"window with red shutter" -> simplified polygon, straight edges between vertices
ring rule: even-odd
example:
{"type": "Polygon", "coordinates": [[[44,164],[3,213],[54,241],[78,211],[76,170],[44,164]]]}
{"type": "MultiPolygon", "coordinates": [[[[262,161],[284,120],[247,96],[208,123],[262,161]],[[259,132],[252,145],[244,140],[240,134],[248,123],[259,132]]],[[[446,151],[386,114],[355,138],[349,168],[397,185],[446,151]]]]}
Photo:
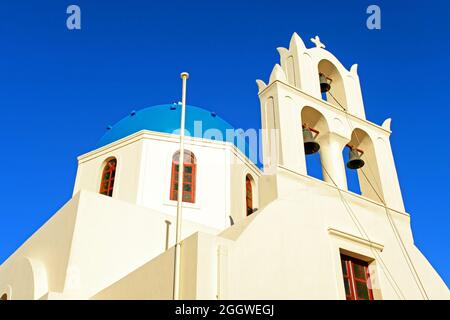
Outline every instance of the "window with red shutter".
{"type": "Polygon", "coordinates": [[[248,174],[246,177],[246,208],[247,216],[248,216],[253,213],[253,196],[252,183],[252,179],[248,174]]]}
{"type": "Polygon", "coordinates": [[[100,191],[99,192],[104,195],[111,196],[112,196],[113,192],[115,176],[116,171],[117,161],[116,159],[110,159],[105,165],[103,171],[101,179],[100,191]]]}
{"type": "MultiPolygon", "coordinates": [[[[196,160],[195,156],[191,151],[185,150],[184,153],[184,163],[183,186],[183,192],[182,201],[184,202],[195,203],[196,175],[196,160]]],[[[172,159],[172,164],[170,190],[170,199],[176,201],[178,198],[178,187],[179,165],[179,150],[174,155],[172,159]]]]}
{"type": "Polygon", "coordinates": [[[341,261],[345,291],[347,300],[373,300],[373,295],[368,264],[367,262],[350,257],[345,255],[341,255],[341,261]]]}

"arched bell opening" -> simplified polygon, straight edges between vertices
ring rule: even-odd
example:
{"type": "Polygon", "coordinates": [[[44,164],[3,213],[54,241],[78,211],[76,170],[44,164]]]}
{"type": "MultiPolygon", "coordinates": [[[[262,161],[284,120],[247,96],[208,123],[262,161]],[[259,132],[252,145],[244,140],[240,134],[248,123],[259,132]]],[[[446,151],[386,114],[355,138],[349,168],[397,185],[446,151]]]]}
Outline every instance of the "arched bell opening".
{"type": "Polygon", "coordinates": [[[357,128],[352,131],[351,139],[343,151],[343,155],[345,163],[348,186],[348,190],[356,193],[375,201],[380,202],[384,201],[384,197],[381,188],[381,184],[379,172],[379,168],[372,139],[370,137],[366,132],[358,128],[357,128]]]}
{"type": "MultiPolygon", "coordinates": [[[[358,171],[361,168],[356,168],[362,164],[354,165],[355,158],[356,152],[358,155],[362,154],[356,150],[352,150],[349,143],[349,145],[345,146],[342,152],[342,154],[345,166],[348,190],[357,194],[361,195],[361,190],[359,182],[358,171]]],[[[359,157],[360,161],[364,161],[359,157]]]]}
{"type": "Polygon", "coordinates": [[[328,133],[328,125],[324,116],[318,111],[311,107],[307,106],[302,109],[301,114],[302,133],[303,145],[300,147],[304,150],[307,174],[320,180],[324,180],[321,155],[320,150],[320,137],[328,133]]]}
{"type": "Polygon", "coordinates": [[[345,89],[343,78],[334,64],[327,60],[321,60],[318,65],[319,81],[322,99],[340,107],[347,109],[347,105],[345,89]]]}

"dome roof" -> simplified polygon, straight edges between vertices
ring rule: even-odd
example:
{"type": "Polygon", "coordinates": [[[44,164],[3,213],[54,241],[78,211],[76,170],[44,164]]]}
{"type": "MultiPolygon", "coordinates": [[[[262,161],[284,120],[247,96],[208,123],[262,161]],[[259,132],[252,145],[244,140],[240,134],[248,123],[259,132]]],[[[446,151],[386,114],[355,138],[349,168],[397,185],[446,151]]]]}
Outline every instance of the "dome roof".
{"type": "MultiPolygon", "coordinates": [[[[109,127],[107,132],[103,136],[98,143],[99,147],[103,146],[137,132],[141,130],[147,130],[166,133],[178,133],[180,128],[181,104],[166,104],[149,107],[138,111],[134,111],[114,125],[109,127]]],[[[215,129],[220,131],[222,135],[222,139],[226,140],[226,130],[229,129],[235,130],[232,126],[214,113],[198,107],[186,105],[186,129],[185,134],[191,136],[202,138],[205,131],[209,129],[215,129]],[[194,130],[194,121],[201,121],[201,128],[197,123],[197,130],[194,130]]]]}

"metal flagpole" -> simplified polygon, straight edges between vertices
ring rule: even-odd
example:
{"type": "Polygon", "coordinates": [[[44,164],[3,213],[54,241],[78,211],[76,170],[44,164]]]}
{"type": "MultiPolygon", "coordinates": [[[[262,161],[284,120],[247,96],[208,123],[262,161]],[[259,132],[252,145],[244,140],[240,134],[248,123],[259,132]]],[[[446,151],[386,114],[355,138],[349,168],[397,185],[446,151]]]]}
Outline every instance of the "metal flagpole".
{"type": "Polygon", "coordinates": [[[180,135],[179,160],[178,161],[178,179],[177,206],[176,229],[175,258],[174,256],[174,273],[173,296],[173,300],[179,300],[180,296],[180,280],[181,258],[181,233],[182,211],[182,205],[184,169],[184,142],[186,98],[186,82],[190,75],[186,72],[181,73],[182,85],[182,107],[181,112],[180,135]]]}

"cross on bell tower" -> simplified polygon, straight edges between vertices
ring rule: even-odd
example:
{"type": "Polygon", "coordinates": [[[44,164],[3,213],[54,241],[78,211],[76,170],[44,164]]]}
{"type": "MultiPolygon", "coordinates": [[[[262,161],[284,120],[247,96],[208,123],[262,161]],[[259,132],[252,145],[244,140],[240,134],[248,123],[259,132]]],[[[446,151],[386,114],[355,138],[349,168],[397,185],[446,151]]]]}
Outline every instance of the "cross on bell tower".
{"type": "Polygon", "coordinates": [[[321,41],[319,37],[319,36],[316,35],[315,37],[310,39],[310,41],[314,43],[315,44],[317,48],[322,48],[324,49],[326,47],[321,41]]]}

